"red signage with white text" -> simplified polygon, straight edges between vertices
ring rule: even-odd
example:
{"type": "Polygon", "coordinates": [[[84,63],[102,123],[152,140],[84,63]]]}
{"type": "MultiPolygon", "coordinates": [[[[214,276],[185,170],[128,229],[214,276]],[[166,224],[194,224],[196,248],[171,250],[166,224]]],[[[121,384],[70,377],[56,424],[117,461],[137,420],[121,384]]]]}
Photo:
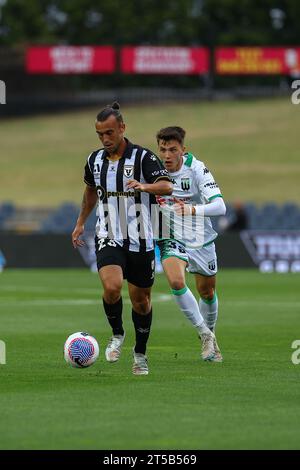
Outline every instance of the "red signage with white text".
{"type": "Polygon", "coordinates": [[[52,47],[32,47],[28,48],[26,56],[26,71],[31,74],[98,74],[111,73],[115,72],[116,66],[115,51],[113,47],[109,46],[98,47],[90,46],[54,46],[52,47]]]}
{"type": "Polygon", "coordinates": [[[300,74],[300,47],[279,47],[275,48],[263,47],[221,47],[216,49],[215,54],[215,69],[217,74],[222,75],[239,75],[243,74],[254,75],[287,75],[296,76],[300,74]]]}
{"type": "Polygon", "coordinates": [[[121,54],[121,72],[128,74],[182,74],[187,75],[208,73],[209,69],[209,54],[208,49],[199,47],[155,47],[149,46],[129,47],[122,47],[121,54]]]}

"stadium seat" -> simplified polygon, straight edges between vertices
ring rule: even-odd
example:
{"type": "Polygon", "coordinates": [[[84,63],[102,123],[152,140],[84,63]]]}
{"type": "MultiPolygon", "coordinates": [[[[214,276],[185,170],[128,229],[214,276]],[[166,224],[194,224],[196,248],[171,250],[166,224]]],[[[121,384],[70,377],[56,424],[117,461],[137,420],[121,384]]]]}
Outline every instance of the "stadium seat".
{"type": "MultiPolygon", "coordinates": [[[[252,203],[245,203],[244,207],[248,218],[248,228],[251,230],[300,230],[300,207],[293,203],[287,203],[281,206],[271,202],[265,204],[260,208],[252,203]]],[[[80,210],[78,206],[72,203],[65,202],[49,215],[49,217],[41,223],[40,232],[64,233],[71,233],[75,225],[80,210]]],[[[232,204],[226,203],[227,212],[225,217],[211,217],[212,227],[219,233],[226,231],[226,226],[234,221],[235,211],[232,204]]],[[[12,203],[7,202],[0,204],[0,229],[5,229],[5,222],[12,217],[17,212],[15,207],[12,203]]],[[[97,219],[96,212],[94,208],[85,225],[86,232],[94,232],[97,219]]]]}
{"type": "Polygon", "coordinates": [[[245,203],[244,208],[246,213],[249,218],[252,214],[257,212],[257,207],[252,203],[245,203]]]}
{"type": "Polygon", "coordinates": [[[0,229],[5,228],[5,222],[13,216],[16,210],[15,206],[13,203],[9,202],[3,202],[0,206],[0,229]]]}
{"type": "Polygon", "coordinates": [[[64,203],[53,213],[46,219],[42,225],[41,230],[42,232],[65,233],[70,233],[73,229],[75,225],[78,215],[79,211],[79,207],[74,204],[70,203],[64,203]]]}
{"type": "Polygon", "coordinates": [[[285,230],[289,230],[300,229],[300,208],[295,204],[291,203],[287,203],[282,206],[279,211],[280,229],[285,230]]]}
{"type": "Polygon", "coordinates": [[[263,206],[262,207],[259,213],[259,220],[260,218],[259,224],[261,229],[266,230],[273,230],[278,229],[279,219],[279,210],[277,205],[273,203],[268,203],[263,206]]]}
{"type": "Polygon", "coordinates": [[[262,228],[263,223],[261,215],[259,210],[256,210],[258,211],[252,213],[248,221],[249,229],[253,230],[257,230],[262,228]]]}
{"type": "Polygon", "coordinates": [[[299,207],[295,203],[289,202],[287,203],[285,203],[282,207],[282,211],[288,214],[294,213],[298,213],[299,211],[299,207]]]}

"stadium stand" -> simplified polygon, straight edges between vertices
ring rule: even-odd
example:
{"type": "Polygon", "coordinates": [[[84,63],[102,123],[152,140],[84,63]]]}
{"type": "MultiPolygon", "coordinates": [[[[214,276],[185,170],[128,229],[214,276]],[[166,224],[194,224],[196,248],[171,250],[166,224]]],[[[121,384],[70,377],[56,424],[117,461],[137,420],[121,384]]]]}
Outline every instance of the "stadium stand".
{"type": "Polygon", "coordinates": [[[42,223],[49,215],[54,210],[42,207],[33,208],[35,207],[26,208],[18,207],[11,203],[3,203],[0,207],[0,230],[5,231],[28,233],[37,232],[39,231],[42,223]]]}
{"type": "MultiPolygon", "coordinates": [[[[3,202],[0,206],[0,230],[20,231],[46,233],[71,233],[75,225],[79,212],[79,207],[75,204],[66,202],[55,209],[44,209],[40,208],[22,209],[15,207],[11,202],[3,202]]],[[[252,203],[245,203],[243,208],[247,218],[247,229],[252,230],[300,230],[300,206],[294,203],[286,203],[281,206],[270,202],[258,207],[252,203]]],[[[227,212],[225,217],[215,218],[211,218],[214,229],[221,233],[229,230],[236,217],[234,204],[227,203],[227,212]]],[[[93,232],[96,222],[96,210],[95,208],[85,225],[86,231],[93,232]]]]}
{"type": "MultiPolygon", "coordinates": [[[[71,233],[74,228],[79,212],[79,207],[71,203],[64,203],[52,214],[47,218],[41,226],[40,232],[65,233],[71,233]]],[[[95,208],[87,221],[85,225],[85,231],[93,231],[95,227],[96,221],[96,211],[95,208]]]]}
{"type": "Polygon", "coordinates": [[[10,219],[14,214],[15,212],[15,205],[9,202],[3,202],[0,206],[0,229],[4,229],[6,221],[10,219]]]}
{"type": "MultiPolygon", "coordinates": [[[[267,203],[261,207],[258,207],[251,203],[247,203],[244,205],[244,209],[247,219],[247,229],[252,230],[300,230],[300,207],[293,203],[287,203],[281,206],[274,203],[267,203]]],[[[225,218],[212,218],[213,227],[218,231],[222,232],[230,230],[230,227],[235,218],[235,211],[233,205],[227,203],[227,212],[225,218]]]]}

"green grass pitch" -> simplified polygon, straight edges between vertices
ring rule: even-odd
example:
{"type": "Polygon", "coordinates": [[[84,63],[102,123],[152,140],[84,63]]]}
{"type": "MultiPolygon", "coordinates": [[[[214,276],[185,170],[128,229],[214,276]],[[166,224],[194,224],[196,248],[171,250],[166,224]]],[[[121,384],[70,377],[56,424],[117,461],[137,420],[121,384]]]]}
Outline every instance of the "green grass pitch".
{"type": "MultiPolygon", "coordinates": [[[[253,270],[245,271],[222,270],[218,277],[218,291],[220,302],[218,337],[225,360],[223,364],[204,363],[200,359],[200,347],[196,335],[171,298],[165,278],[161,275],[157,276],[153,292],[154,321],[148,350],[150,373],[148,377],[133,377],[131,371],[131,350],[133,343],[133,330],[127,291],[124,287],[124,316],[127,336],[120,362],[108,365],[104,359],[104,349],[110,334],[101,305],[101,289],[97,276],[86,270],[8,270],[0,275],[1,340],[6,341],[7,363],[0,366],[0,449],[285,449],[299,449],[300,397],[299,381],[300,367],[291,363],[291,343],[300,337],[300,306],[299,275],[261,274],[253,270]],[[87,369],[72,369],[64,362],[62,351],[64,341],[70,333],[85,330],[96,336],[100,344],[100,358],[95,365],[87,369]]],[[[188,284],[194,285],[191,276],[188,284]]]]}

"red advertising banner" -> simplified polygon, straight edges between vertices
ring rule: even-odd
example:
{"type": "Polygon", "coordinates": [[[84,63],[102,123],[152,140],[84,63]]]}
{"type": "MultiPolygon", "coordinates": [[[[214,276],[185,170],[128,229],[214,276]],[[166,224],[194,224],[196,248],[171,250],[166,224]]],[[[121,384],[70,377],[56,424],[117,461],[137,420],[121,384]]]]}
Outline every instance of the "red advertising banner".
{"type": "Polygon", "coordinates": [[[221,47],[216,49],[215,54],[215,69],[217,74],[224,75],[238,75],[242,74],[255,75],[274,75],[278,74],[291,75],[298,75],[300,72],[300,47],[280,47],[276,48],[262,47],[221,47]]]}
{"type": "Polygon", "coordinates": [[[29,47],[26,54],[26,71],[31,74],[96,74],[113,73],[116,68],[115,49],[110,46],[99,47],[89,46],[55,46],[51,47],[29,47]]]}
{"type": "Polygon", "coordinates": [[[199,47],[155,47],[149,46],[129,47],[122,47],[121,54],[121,72],[128,74],[185,74],[189,75],[194,74],[206,74],[209,70],[209,54],[208,49],[199,47]]]}

